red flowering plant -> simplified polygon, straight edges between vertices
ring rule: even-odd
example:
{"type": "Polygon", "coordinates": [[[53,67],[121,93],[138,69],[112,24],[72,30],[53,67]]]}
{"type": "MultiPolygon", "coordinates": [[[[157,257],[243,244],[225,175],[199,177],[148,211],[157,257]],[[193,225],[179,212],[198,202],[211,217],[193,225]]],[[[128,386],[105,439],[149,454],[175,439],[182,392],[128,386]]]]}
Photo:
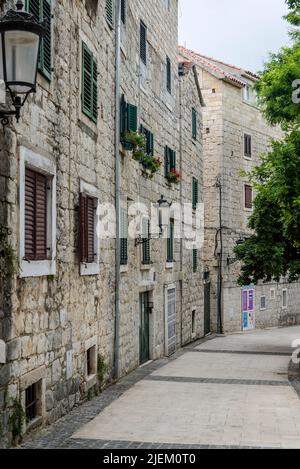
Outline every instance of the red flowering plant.
{"type": "Polygon", "coordinates": [[[178,170],[174,169],[171,170],[171,171],[167,173],[166,178],[170,184],[171,183],[177,184],[179,183],[181,178],[181,174],[178,170]]]}

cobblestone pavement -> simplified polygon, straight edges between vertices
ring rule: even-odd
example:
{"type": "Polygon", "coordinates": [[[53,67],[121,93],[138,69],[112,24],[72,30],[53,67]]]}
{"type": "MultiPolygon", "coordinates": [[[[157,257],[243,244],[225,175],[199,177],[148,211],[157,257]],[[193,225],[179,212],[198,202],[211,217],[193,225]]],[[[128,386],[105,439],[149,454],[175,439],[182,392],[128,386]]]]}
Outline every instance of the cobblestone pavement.
{"type": "Polygon", "coordinates": [[[162,359],[140,368],[113,386],[105,390],[103,394],[78,408],[55,424],[23,444],[24,448],[71,448],[132,449],[140,448],[151,449],[251,448],[300,448],[300,405],[299,384],[294,367],[290,368],[293,377],[290,381],[288,373],[292,350],[291,345],[294,339],[300,338],[300,327],[294,327],[217,337],[186,348],[170,359],[162,359]]]}

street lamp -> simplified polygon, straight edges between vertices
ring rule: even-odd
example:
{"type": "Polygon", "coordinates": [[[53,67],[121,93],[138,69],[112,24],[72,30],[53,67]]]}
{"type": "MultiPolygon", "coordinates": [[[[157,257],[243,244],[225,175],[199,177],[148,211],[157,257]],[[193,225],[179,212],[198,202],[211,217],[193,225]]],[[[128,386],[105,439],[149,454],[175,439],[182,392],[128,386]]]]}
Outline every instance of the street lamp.
{"type": "Polygon", "coordinates": [[[162,194],[161,197],[157,202],[158,204],[158,215],[159,221],[160,237],[162,237],[164,230],[165,227],[168,226],[169,222],[169,217],[166,225],[164,225],[164,218],[168,218],[166,217],[164,217],[165,211],[170,209],[171,205],[172,207],[172,202],[168,202],[164,197],[162,194]]]}
{"type": "Polygon", "coordinates": [[[20,110],[26,101],[29,94],[36,91],[36,85],[39,49],[41,39],[46,33],[46,22],[39,23],[33,14],[23,11],[23,2],[18,0],[16,4],[16,10],[9,10],[0,20],[0,80],[4,84],[5,88],[10,94],[14,110],[0,110],[0,118],[2,125],[7,125],[11,116],[15,116],[18,123],[20,116],[20,110]]]}

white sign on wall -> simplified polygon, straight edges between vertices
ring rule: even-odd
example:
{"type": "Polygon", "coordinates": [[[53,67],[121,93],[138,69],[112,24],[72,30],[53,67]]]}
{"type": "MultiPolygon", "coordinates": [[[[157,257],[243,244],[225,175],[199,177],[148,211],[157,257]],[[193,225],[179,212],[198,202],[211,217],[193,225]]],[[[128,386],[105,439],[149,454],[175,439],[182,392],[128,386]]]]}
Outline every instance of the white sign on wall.
{"type": "Polygon", "coordinates": [[[6,345],[4,341],[2,340],[0,340],[0,364],[5,364],[6,362],[6,345]]]}

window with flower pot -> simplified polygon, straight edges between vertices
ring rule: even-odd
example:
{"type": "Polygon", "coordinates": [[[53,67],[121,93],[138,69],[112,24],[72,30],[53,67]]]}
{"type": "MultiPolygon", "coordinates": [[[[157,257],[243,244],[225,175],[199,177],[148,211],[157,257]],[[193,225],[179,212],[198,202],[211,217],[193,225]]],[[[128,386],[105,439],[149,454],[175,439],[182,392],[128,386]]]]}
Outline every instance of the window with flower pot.
{"type": "Polygon", "coordinates": [[[126,102],[124,94],[121,98],[120,109],[120,132],[121,142],[123,146],[127,149],[132,149],[132,146],[129,140],[129,134],[136,133],[137,131],[137,106],[126,102]]]}
{"type": "Polygon", "coordinates": [[[142,125],[141,124],[140,133],[145,136],[145,153],[149,156],[154,156],[154,137],[153,133],[142,125]]]}
{"type": "Polygon", "coordinates": [[[165,148],[165,176],[169,183],[178,183],[180,180],[180,174],[177,169],[176,166],[176,152],[167,146],[165,148]]]}

